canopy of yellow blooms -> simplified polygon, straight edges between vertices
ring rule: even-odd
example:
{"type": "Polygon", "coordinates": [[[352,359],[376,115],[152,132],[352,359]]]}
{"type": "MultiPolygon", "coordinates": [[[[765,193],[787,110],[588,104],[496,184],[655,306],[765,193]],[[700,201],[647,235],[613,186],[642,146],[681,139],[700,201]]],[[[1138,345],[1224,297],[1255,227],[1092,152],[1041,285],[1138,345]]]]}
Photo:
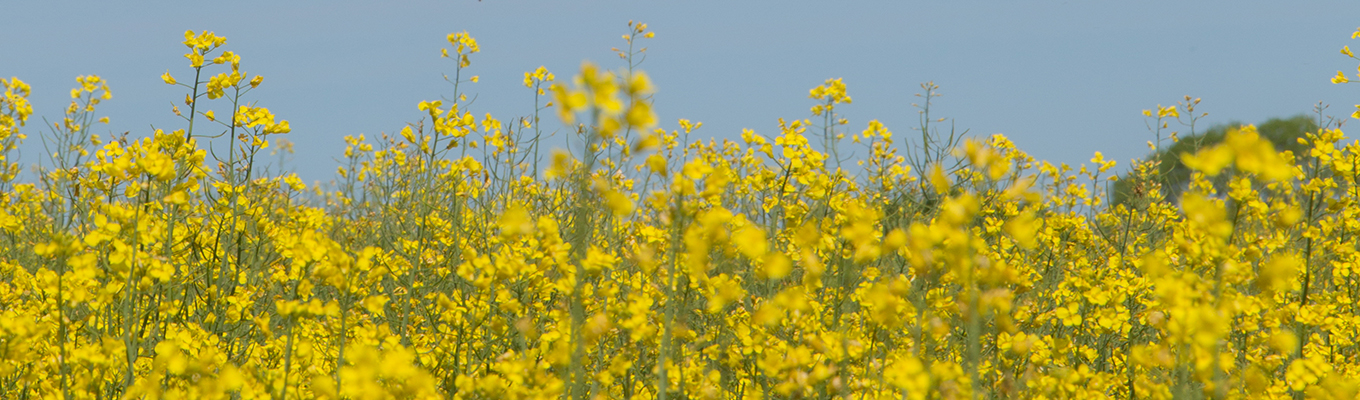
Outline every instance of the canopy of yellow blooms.
{"type": "MultiPolygon", "coordinates": [[[[657,130],[650,79],[638,68],[648,27],[630,21],[620,70],[586,63],[569,83],[541,67],[523,75],[537,102],[531,114],[504,120],[471,112],[466,90],[477,41],[465,32],[451,34],[441,55],[454,60],[454,95],[418,104],[426,118],[392,136],[350,138],[334,183],[310,187],[293,174],[274,173],[255,157],[286,149],[289,124],[246,96],[261,84],[213,32],[186,32],[188,71],[161,77],[188,92],[172,111],[184,119],[184,130],[108,138],[90,133],[99,103],[111,98],[107,81],[81,76],[64,118],[46,128],[52,153],[34,182],[22,182],[15,150],[28,129],[30,87],[15,77],[0,82],[0,398],[419,399],[622,398],[908,398],[1357,398],[1360,365],[1360,147],[1333,124],[1307,136],[1307,154],[1279,153],[1250,126],[1230,132],[1222,143],[1181,157],[1197,173],[1178,205],[1163,202],[1152,162],[1134,163],[1137,196],[1130,204],[1105,205],[1102,192],[1114,164],[1097,153],[1089,170],[1033,160],[1001,135],[963,142],[934,136],[924,115],[922,143],[904,143],[877,120],[854,134],[836,107],[852,101],[840,78],[810,89],[811,117],[781,121],[770,137],[747,129],[739,141],[689,140],[701,123],[679,120],[680,130],[657,130]],[[543,151],[538,144],[550,133],[538,116],[553,113],[570,128],[576,153],[543,151]],[[847,166],[850,145],[863,147],[854,167],[847,166]]],[[[1161,106],[1146,112],[1158,131],[1182,112],[1161,106]]]]}

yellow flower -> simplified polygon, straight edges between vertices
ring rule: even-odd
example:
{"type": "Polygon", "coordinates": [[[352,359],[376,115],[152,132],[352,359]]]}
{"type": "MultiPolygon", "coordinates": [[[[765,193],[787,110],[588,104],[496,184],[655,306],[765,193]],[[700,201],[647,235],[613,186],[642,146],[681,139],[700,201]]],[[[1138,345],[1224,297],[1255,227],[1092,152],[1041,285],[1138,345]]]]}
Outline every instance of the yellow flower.
{"type": "Polygon", "coordinates": [[[176,191],[166,196],[161,200],[165,202],[178,205],[186,205],[189,199],[188,193],[181,191],[176,191]]]}
{"type": "Polygon", "coordinates": [[[793,269],[792,260],[785,254],[778,252],[770,252],[766,254],[764,262],[760,264],[761,269],[756,270],[758,274],[762,274],[767,278],[773,280],[782,279],[790,275],[793,269]]]}
{"type": "Polygon", "coordinates": [[[198,68],[203,66],[204,60],[203,55],[196,53],[188,53],[184,56],[190,60],[190,66],[194,68],[198,68]]]}
{"type": "Polygon", "coordinates": [[[1037,243],[1035,238],[1040,224],[1033,213],[1029,211],[1024,211],[1005,223],[1004,228],[1007,233],[1022,247],[1026,249],[1033,248],[1037,243]]]}
{"type": "Polygon", "coordinates": [[[616,216],[625,216],[631,214],[634,209],[634,204],[627,194],[611,190],[605,194],[606,203],[616,216]]]}
{"type": "Polygon", "coordinates": [[[648,75],[642,71],[633,72],[628,81],[627,90],[630,95],[643,95],[650,94],[655,90],[648,75]]]}
{"type": "Polygon", "coordinates": [[[629,124],[636,128],[645,129],[655,125],[657,121],[656,116],[648,102],[639,100],[632,103],[627,112],[627,120],[629,124]]]}
{"type": "Polygon", "coordinates": [[[733,243],[743,255],[752,260],[762,260],[768,251],[769,245],[764,232],[759,228],[748,224],[739,229],[733,234],[732,239],[733,243]]]}
{"type": "Polygon", "coordinates": [[[929,182],[937,194],[947,194],[951,187],[951,183],[940,164],[934,164],[931,168],[931,173],[929,176],[929,182]]]}
{"type": "Polygon", "coordinates": [[[1080,325],[1083,320],[1079,310],[1079,305],[1076,303],[1070,303],[1065,306],[1059,307],[1054,310],[1055,317],[1060,321],[1062,325],[1070,327],[1080,325]]]}
{"type": "Polygon", "coordinates": [[[1187,154],[1181,154],[1181,160],[1184,165],[1195,170],[1201,171],[1210,176],[1216,176],[1226,167],[1232,162],[1232,153],[1230,149],[1222,146],[1217,146],[1201,150],[1193,155],[1187,154]]]}
{"type": "Polygon", "coordinates": [[[1255,283],[1256,287],[1261,290],[1270,293],[1276,293],[1291,290],[1293,286],[1297,281],[1298,268],[1300,261],[1294,254],[1284,254],[1275,257],[1262,265],[1258,276],[1255,283]]]}
{"type": "Polygon", "coordinates": [[[447,41],[456,48],[457,53],[461,54],[465,51],[472,53],[478,53],[480,50],[475,39],[470,36],[465,30],[464,32],[451,33],[447,35],[447,41]]]}

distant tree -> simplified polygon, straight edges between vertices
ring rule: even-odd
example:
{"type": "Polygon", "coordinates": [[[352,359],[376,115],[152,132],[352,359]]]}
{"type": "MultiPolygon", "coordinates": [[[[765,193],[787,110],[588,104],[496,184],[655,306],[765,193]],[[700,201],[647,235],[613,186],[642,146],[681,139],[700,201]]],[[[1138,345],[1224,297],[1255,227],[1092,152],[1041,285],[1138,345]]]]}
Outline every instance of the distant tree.
{"type": "MultiPolygon", "coordinates": [[[[1172,144],[1151,155],[1146,160],[1159,160],[1158,172],[1154,176],[1159,178],[1162,198],[1167,202],[1176,203],[1184,191],[1188,189],[1191,172],[1181,161],[1181,154],[1197,152],[1199,149],[1219,144],[1229,130],[1246,125],[1235,121],[1225,124],[1215,125],[1203,133],[1181,138],[1172,144]]],[[[1307,133],[1318,131],[1317,121],[1305,114],[1300,114],[1289,118],[1272,118],[1256,126],[1258,133],[1273,144],[1278,151],[1290,150],[1297,154],[1306,147],[1297,140],[1305,137],[1307,133]]],[[[1147,195],[1146,188],[1159,186],[1141,182],[1130,173],[1125,173],[1111,186],[1109,196],[1112,205],[1121,204],[1127,205],[1135,198],[1147,195]]],[[[1213,183],[1221,191],[1226,190],[1227,183],[1225,174],[1217,176],[1213,183]]]]}

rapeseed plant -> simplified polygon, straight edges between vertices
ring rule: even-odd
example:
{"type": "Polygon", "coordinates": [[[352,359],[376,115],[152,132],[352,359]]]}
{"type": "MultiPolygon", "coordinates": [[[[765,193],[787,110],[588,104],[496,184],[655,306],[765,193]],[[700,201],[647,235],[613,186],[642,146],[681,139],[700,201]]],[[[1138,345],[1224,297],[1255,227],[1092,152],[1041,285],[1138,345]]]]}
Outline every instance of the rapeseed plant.
{"type": "MultiPolygon", "coordinates": [[[[841,79],[829,79],[808,92],[814,103],[807,119],[782,119],[767,135],[745,129],[738,140],[690,140],[703,123],[679,119],[677,130],[658,129],[651,81],[642,69],[648,25],[630,22],[617,71],[586,62],[569,82],[540,67],[523,75],[535,99],[531,114],[503,119],[473,110],[467,94],[477,41],[466,32],[450,34],[441,55],[454,60],[453,95],[415,106],[424,118],[389,135],[350,137],[333,186],[309,187],[293,174],[271,173],[257,157],[291,129],[287,121],[247,98],[264,80],[241,69],[243,60],[212,32],[185,32],[192,79],[182,82],[167,70],[162,81],[186,88],[184,130],[104,138],[90,132],[100,103],[111,99],[108,82],[96,76],[80,76],[64,117],[40,136],[50,152],[34,182],[20,182],[13,149],[27,137],[30,88],[17,78],[0,80],[0,397],[11,398],[1067,398],[1355,398],[1360,387],[1357,233],[1360,229],[1360,144],[1346,141],[1338,121],[1321,118],[1300,152],[1278,151],[1251,126],[1230,130],[1222,143],[1180,155],[1192,181],[1172,204],[1158,183],[1159,160],[1134,163],[1131,201],[1113,205],[1101,196],[1116,163],[1096,152],[1087,167],[1037,162],[1000,134],[981,140],[936,128],[929,109],[940,87],[923,83],[919,140],[896,135],[876,119],[856,135],[836,109],[852,100],[841,79]],[[541,153],[540,142],[553,133],[539,114],[554,108],[576,152],[541,153]],[[842,144],[846,137],[868,150],[856,169],[846,169],[842,144]]],[[[1194,122],[1199,98],[1144,111],[1158,150],[1170,120],[1194,122]]]]}

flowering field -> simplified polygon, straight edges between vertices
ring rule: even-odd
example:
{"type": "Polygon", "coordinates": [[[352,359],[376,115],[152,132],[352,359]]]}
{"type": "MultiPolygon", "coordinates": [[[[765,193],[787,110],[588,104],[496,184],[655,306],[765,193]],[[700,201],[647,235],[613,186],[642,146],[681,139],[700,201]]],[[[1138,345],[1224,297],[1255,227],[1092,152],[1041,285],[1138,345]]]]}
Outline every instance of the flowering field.
{"type": "MultiPolygon", "coordinates": [[[[740,141],[697,140],[690,133],[701,124],[680,119],[678,131],[657,130],[649,79],[638,67],[647,25],[630,23],[616,70],[586,64],[567,81],[542,68],[524,74],[524,85],[541,99],[535,109],[504,120],[467,111],[477,41],[463,32],[449,35],[451,100],[418,103],[426,118],[391,135],[350,137],[333,185],[310,188],[295,175],[270,171],[262,160],[291,128],[269,111],[265,80],[241,70],[242,59],[211,32],[185,32],[188,64],[161,76],[187,93],[173,111],[184,119],[183,130],[108,138],[91,133],[110,88],[99,76],[79,77],[64,119],[38,130],[30,123],[29,87],[16,77],[0,83],[0,398],[572,398],[894,398],[1355,398],[1360,387],[1360,181],[1360,147],[1321,114],[1303,153],[1279,152],[1251,126],[1229,131],[1223,141],[1181,156],[1193,179],[1175,205],[1165,201],[1156,161],[1137,163],[1123,177],[1135,192],[1127,204],[1107,205],[1104,193],[1116,164],[1097,155],[1079,168],[1033,160],[1001,135],[971,140],[937,128],[927,109],[937,87],[922,84],[920,127],[903,136],[872,120],[861,132],[836,112],[852,99],[838,78],[810,90],[810,116],[780,121],[777,133],[742,132],[740,141]],[[15,148],[34,131],[42,131],[50,153],[32,179],[23,179],[15,148]],[[576,152],[539,147],[561,120],[576,152]]],[[[1176,139],[1170,127],[1195,119],[1195,98],[1146,112],[1155,149],[1176,139]]]]}

